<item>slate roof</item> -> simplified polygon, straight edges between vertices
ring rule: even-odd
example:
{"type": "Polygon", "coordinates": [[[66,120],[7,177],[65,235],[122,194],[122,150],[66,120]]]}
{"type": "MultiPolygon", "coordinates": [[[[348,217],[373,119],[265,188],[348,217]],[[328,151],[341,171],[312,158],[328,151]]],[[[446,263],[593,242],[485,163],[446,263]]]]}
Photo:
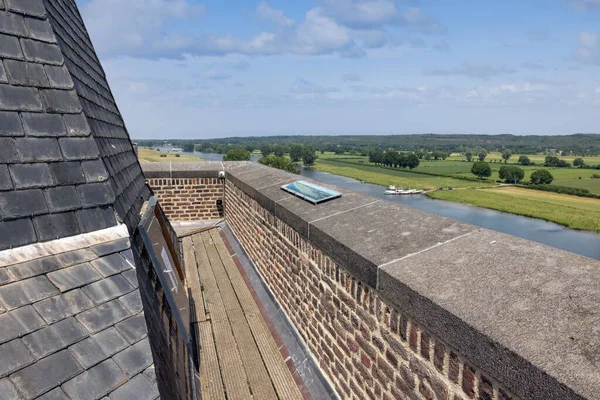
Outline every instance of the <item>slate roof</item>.
{"type": "Polygon", "coordinates": [[[159,396],[136,273],[127,231],[123,226],[94,233],[0,252],[0,399],[100,399],[107,395],[109,399],[155,399],[159,396]]]}
{"type": "Polygon", "coordinates": [[[70,0],[0,0],[0,250],[94,231],[116,225],[120,221],[125,221],[131,232],[136,224],[139,209],[149,194],[126,129],[75,3],[70,0]]]}

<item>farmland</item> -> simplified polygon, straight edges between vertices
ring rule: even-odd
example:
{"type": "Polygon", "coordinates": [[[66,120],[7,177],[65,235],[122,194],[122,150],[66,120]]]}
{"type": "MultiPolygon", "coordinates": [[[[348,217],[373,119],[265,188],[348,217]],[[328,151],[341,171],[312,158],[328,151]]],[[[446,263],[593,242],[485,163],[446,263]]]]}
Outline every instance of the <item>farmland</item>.
{"type": "Polygon", "coordinates": [[[165,162],[169,161],[174,162],[195,162],[202,161],[202,159],[194,156],[187,155],[168,152],[158,151],[149,148],[143,147],[138,147],[138,157],[139,161],[144,162],[165,162]]]}

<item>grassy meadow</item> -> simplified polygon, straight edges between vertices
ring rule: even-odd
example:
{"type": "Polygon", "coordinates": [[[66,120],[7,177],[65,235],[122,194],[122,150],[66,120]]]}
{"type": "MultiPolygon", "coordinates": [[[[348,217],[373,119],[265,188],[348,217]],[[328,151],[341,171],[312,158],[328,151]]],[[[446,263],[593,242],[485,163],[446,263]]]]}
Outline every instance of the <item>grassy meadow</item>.
{"type": "Polygon", "coordinates": [[[144,147],[138,147],[138,157],[139,161],[144,162],[195,162],[202,161],[202,159],[197,157],[183,154],[179,154],[179,157],[177,157],[177,153],[174,153],[159,151],[144,147]],[[166,157],[161,157],[162,154],[166,157]]]}
{"type": "MultiPolygon", "coordinates": [[[[392,184],[406,188],[431,189],[450,186],[457,190],[447,191],[432,191],[426,194],[432,198],[464,203],[505,212],[547,220],[575,229],[600,232],[600,200],[522,188],[506,185],[500,185],[494,181],[499,180],[498,172],[503,163],[490,163],[493,173],[489,179],[483,181],[461,180],[459,177],[474,178],[470,171],[472,163],[466,162],[463,157],[452,156],[445,160],[421,160],[420,165],[413,170],[384,168],[369,163],[368,158],[363,156],[337,155],[331,153],[320,154],[314,167],[320,170],[384,186],[392,184]]],[[[600,174],[600,170],[593,170],[574,168],[546,168],[540,165],[522,167],[525,171],[525,182],[529,181],[530,174],[537,169],[548,169],[554,177],[553,185],[567,186],[587,189],[596,194],[600,194],[600,179],[591,179],[592,174],[600,174]]],[[[544,156],[528,156],[537,163],[543,164],[544,156]]],[[[600,164],[600,158],[585,159],[588,164],[600,164]]],[[[509,161],[517,161],[519,156],[514,156],[509,161]]],[[[517,165],[511,162],[507,165],[517,165]]]]}
{"type": "Polygon", "coordinates": [[[547,220],[575,229],[600,232],[600,200],[584,198],[513,187],[501,187],[493,189],[473,190],[436,191],[427,194],[429,197],[442,200],[454,201],[515,214],[547,220]]]}

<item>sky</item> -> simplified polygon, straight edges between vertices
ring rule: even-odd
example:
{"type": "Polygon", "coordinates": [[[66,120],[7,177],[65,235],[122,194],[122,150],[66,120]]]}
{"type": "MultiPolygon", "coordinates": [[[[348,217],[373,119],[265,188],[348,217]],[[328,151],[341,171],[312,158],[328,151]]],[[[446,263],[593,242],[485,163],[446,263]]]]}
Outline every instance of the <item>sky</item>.
{"type": "Polygon", "coordinates": [[[542,134],[600,133],[600,0],[269,0],[76,0],[131,136],[136,139],[194,138],[304,134],[415,134],[419,133],[542,134]]]}

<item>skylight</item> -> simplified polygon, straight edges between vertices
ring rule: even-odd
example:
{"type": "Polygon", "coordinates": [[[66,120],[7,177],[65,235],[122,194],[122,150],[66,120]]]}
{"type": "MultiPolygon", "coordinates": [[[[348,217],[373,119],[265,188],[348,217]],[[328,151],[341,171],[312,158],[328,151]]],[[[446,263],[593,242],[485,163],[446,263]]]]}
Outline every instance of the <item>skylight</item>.
{"type": "Polygon", "coordinates": [[[284,190],[294,195],[314,204],[318,204],[330,200],[341,197],[341,193],[304,181],[297,181],[280,187],[284,190]]]}

